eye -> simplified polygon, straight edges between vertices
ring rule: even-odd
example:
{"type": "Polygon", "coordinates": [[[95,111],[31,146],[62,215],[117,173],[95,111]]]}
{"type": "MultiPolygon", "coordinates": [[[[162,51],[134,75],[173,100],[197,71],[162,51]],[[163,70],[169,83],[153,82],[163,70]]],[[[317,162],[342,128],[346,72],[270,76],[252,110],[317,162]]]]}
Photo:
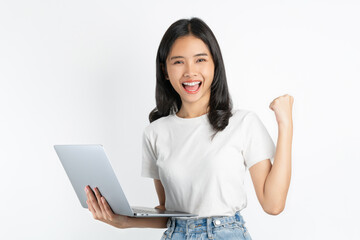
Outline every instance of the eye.
{"type": "Polygon", "coordinates": [[[172,64],[176,64],[181,63],[181,61],[176,61],[172,64]]]}
{"type": "Polygon", "coordinates": [[[206,59],[201,58],[203,59],[198,59],[199,63],[200,62],[206,61],[206,59]]]}

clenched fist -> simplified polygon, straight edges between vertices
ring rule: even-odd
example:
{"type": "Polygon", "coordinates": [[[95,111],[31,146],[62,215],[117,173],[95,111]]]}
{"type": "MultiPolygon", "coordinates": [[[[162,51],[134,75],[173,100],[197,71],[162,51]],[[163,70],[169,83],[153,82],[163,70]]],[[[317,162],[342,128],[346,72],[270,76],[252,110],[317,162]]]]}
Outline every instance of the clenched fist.
{"type": "Polygon", "coordinates": [[[278,97],[273,100],[269,106],[270,109],[274,111],[278,125],[284,125],[288,126],[292,125],[292,108],[294,100],[295,99],[291,96],[287,94],[286,94],[285,95],[278,97]]]}

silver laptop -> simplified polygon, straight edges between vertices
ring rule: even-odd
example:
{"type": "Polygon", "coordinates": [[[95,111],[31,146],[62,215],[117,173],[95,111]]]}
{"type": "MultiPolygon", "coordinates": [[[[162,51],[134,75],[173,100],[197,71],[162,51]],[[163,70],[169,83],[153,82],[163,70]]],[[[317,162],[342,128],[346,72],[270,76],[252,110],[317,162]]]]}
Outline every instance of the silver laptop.
{"type": "Polygon", "coordinates": [[[61,162],[82,206],[87,209],[85,186],[89,185],[91,189],[98,188],[102,196],[104,196],[114,213],[134,217],[176,217],[197,216],[197,215],[184,212],[172,211],[156,209],[155,208],[130,206],[117,178],[109,160],[102,145],[98,144],[99,145],[54,145],[55,150],[61,162]]]}

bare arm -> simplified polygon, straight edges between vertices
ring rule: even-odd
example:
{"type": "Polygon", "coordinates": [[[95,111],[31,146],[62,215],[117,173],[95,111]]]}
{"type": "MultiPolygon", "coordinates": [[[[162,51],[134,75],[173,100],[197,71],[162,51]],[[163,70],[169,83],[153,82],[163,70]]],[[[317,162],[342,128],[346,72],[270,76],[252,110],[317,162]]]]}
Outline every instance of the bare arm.
{"type": "Polygon", "coordinates": [[[272,215],[276,215],[282,212],[285,207],[285,204],[290,183],[291,175],[291,155],[292,133],[292,125],[290,126],[279,126],[278,138],[273,166],[268,158],[267,161],[262,161],[254,165],[249,169],[258,199],[265,212],[272,215]]]}
{"type": "Polygon", "coordinates": [[[125,228],[167,228],[167,225],[168,217],[155,217],[143,218],[139,218],[129,217],[126,226],[122,227],[125,228]]]}
{"type": "MultiPolygon", "coordinates": [[[[92,214],[94,219],[101,221],[118,228],[166,228],[167,226],[168,217],[148,217],[140,218],[130,217],[113,213],[105,198],[101,196],[100,191],[96,188],[93,190],[88,186],[85,188],[87,196],[87,202],[89,210],[92,214]]],[[[154,180],[156,189],[158,194],[159,198],[160,205],[154,208],[165,209],[165,196],[163,188],[160,180],[154,180]]]]}
{"type": "Polygon", "coordinates": [[[277,98],[271,103],[270,107],[275,113],[278,124],[278,137],[273,165],[272,166],[269,158],[254,165],[249,169],[257,196],[260,203],[265,212],[272,215],[277,215],[282,212],[285,207],[286,200],[291,178],[291,153],[293,130],[292,113],[293,97],[287,94],[277,98]]]}
{"type": "MultiPolygon", "coordinates": [[[[167,228],[167,225],[168,217],[155,217],[151,218],[129,218],[127,225],[127,228],[131,228],[135,227],[140,228],[167,228]]],[[[162,184],[160,180],[154,178],[154,182],[159,201],[159,206],[154,207],[156,208],[164,210],[165,210],[165,192],[162,184]]]]}
{"type": "Polygon", "coordinates": [[[164,188],[160,180],[156,179],[154,179],[154,182],[160,205],[155,208],[165,209],[165,193],[164,188]]]}

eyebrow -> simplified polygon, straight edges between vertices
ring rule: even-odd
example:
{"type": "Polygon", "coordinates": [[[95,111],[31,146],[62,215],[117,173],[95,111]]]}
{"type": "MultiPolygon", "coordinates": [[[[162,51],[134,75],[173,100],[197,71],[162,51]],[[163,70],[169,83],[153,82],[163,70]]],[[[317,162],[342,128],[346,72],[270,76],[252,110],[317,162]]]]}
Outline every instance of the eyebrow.
{"type": "MultiPolygon", "coordinates": [[[[201,56],[208,56],[208,54],[206,53],[200,53],[195,55],[194,56],[194,57],[201,56]]],[[[185,58],[182,56],[174,56],[169,59],[171,60],[179,58],[185,58]]]]}

